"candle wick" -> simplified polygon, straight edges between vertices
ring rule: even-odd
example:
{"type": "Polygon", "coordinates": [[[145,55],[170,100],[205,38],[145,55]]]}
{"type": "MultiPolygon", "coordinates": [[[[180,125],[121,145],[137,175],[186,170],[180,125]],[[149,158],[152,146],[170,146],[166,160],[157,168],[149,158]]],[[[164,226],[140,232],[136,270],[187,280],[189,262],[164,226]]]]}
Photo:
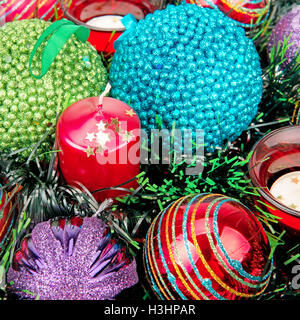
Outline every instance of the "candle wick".
{"type": "Polygon", "coordinates": [[[103,93],[99,96],[98,105],[98,112],[102,113],[103,105],[103,100],[106,95],[107,95],[111,88],[111,87],[110,83],[107,83],[106,87],[103,93]]]}

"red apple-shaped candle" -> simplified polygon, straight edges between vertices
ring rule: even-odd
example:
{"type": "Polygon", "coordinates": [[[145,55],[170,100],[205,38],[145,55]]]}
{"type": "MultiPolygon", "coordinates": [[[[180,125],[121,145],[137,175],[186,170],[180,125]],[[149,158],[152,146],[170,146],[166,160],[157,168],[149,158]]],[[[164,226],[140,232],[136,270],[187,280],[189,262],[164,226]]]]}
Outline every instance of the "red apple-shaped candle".
{"type": "Polygon", "coordinates": [[[113,198],[126,194],[126,191],[120,190],[113,190],[105,188],[118,187],[127,189],[137,187],[137,183],[134,178],[140,172],[140,122],[138,116],[130,106],[116,99],[105,97],[101,99],[98,97],[91,97],[75,103],[68,107],[61,115],[58,121],[57,126],[56,137],[59,150],[58,156],[60,168],[63,176],[66,182],[71,185],[84,185],[93,195],[98,202],[102,201],[107,198],[113,198]],[[107,189],[101,191],[94,192],[99,189],[107,189]]]}

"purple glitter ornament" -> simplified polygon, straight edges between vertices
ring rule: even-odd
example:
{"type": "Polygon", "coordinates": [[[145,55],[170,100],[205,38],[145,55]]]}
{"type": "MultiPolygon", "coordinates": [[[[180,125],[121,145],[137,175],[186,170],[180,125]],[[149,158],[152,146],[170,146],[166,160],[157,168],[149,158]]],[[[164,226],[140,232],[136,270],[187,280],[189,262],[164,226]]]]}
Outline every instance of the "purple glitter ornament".
{"type": "Polygon", "coordinates": [[[270,37],[268,47],[269,53],[274,44],[276,48],[279,41],[283,42],[285,38],[287,38],[290,34],[289,44],[291,44],[287,50],[285,54],[286,61],[281,65],[285,68],[287,64],[291,63],[300,45],[300,5],[297,5],[280,19],[276,25],[270,37]]]}
{"type": "Polygon", "coordinates": [[[42,300],[107,300],[112,299],[123,290],[132,286],[138,282],[138,276],[136,270],[136,262],[126,251],[125,247],[115,240],[106,225],[99,218],[84,218],[74,217],[69,219],[63,218],[40,223],[35,226],[31,234],[24,238],[21,243],[20,248],[15,255],[13,263],[7,274],[7,282],[12,282],[11,287],[22,298],[33,299],[37,297],[42,300]]]}

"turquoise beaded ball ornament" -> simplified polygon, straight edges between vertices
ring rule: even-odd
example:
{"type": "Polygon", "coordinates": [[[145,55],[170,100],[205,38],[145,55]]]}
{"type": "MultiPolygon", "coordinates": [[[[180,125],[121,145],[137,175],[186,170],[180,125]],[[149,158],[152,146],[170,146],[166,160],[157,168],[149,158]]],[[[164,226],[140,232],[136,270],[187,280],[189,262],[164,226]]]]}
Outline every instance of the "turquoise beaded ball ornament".
{"type": "Polygon", "coordinates": [[[110,82],[112,86],[112,96],[130,104],[139,115],[143,129],[150,130],[156,128],[156,115],[161,118],[163,127],[170,130],[174,124],[177,129],[192,129],[193,133],[198,129],[203,129],[206,147],[212,149],[217,146],[222,146],[226,140],[233,141],[246,129],[256,114],[261,99],[262,89],[261,68],[258,54],[252,41],[246,37],[244,30],[218,10],[200,7],[190,4],[184,3],[177,6],[169,5],[163,10],[158,10],[138,22],[127,16],[122,21],[127,30],[115,43],[116,52],[113,58],[110,70],[110,82]]]}

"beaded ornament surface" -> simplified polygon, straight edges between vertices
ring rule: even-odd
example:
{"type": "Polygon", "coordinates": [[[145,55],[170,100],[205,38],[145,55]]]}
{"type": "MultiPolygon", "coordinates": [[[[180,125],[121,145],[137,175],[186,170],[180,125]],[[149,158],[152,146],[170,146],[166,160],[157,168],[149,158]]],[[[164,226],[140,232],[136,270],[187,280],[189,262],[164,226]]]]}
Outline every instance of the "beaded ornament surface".
{"type": "Polygon", "coordinates": [[[285,54],[286,61],[282,65],[285,66],[289,63],[291,63],[297,52],[297,50],[299,54],[300,42],[300,4],[291,9],[288,13],[283,16],[276,25],[271,34],[268,46],[269,53],[272,47],[273,46],[277,47],[280,41],[281,45],[289,36],[288,47],[285,54]]]}
{"type": "Polygon", "coordinates": [[[32,299],[38,297],[42,300],[107,300],[112,299],[124,289],[130,287],[138,282],[135,259],[128,253],[126,247],[113,237],[109,229],[100,219],[92,217],[88,218],[73,217],[69,219],[63,218],[40,223],[35,226],[31,235],[26,236],[22,241],[19,249],[15,254],[13,262],[7,274],[8,281],[12,283],[12,288],[20,297],[32,299]]]}
{"type": "Polygon", "coordinates": [[[115,43],[116,52],[113,58],[110,70],[110,80],[112,87],[112,96],[130,104],[138,114],[141,120],[142,128],[149,129],[156,128],[156,115],[160,116],[164,127],[171,130],[174,121],[176,128],[181,129],[192,129],[194,133],[198,129],[203,129],[205,134],[205,142],[208,148],[219,146],[227,139],[232,141],[238,137],[247,127],[256,114],[262,93],[261,69],[258,54],[251,40],[246,37],[244,30],[218,10],[207,8],[203,8],[190,4],[184,3],[177,6],[169,5],[163,10],[158,10],[138,22],[132,20],[129,28],[115,43]]]}
{"type": "MultiPolygon", "coordinates": [[[[73,35],[68,41],[56,57],[47,74],[41,79],[34,78],[29,72],[29,58],[36,42],[42,33],[52,23],[37,19],[9,22],[0,28],[0,151],[10,152],[37,143],[46,132],[48,128],[55,125],[57,116],[63,108],[77,101],[90,96],[96,96],[104,90],[106,83],[107,73],[95,49],[88,43],[82,43],[73,35]]],[[[42,49],[46,46],[42,44],[32,62],[32,73],[40,74],[42,49]]],[[[27,156],[31,151],[25,150],[22,155],[27,156]]]]}

